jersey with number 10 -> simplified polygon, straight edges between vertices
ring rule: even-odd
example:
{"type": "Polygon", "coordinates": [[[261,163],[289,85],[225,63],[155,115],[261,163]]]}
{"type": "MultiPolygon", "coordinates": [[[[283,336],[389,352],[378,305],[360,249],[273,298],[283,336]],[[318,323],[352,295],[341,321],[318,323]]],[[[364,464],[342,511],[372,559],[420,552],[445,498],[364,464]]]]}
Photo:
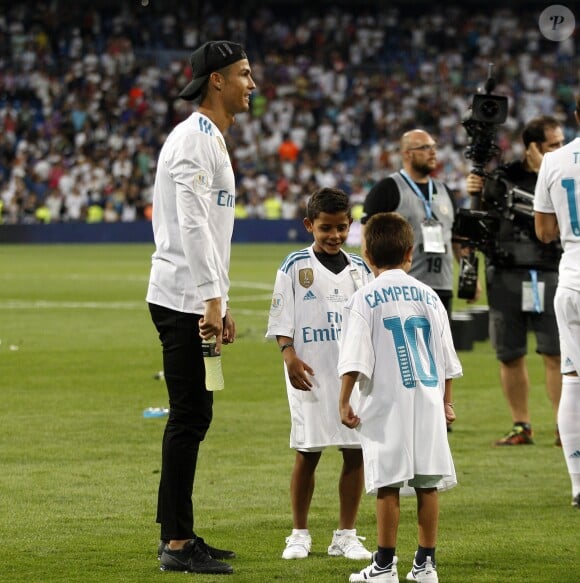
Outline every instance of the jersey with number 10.
{"type": "Polygon", "coordinates": [[[370,493],[381,487],[407,481],[418,475],[440,476],[439,489],[451,488],[457,481],[448,441],[443,401],[445,380],[461,376],[462,370],[454,348],[447,312],[433,289],[410,276],[401,269],[384,271],[373,281],[357,291],[345,307],[338,370],[341,376],[348,372],[359,372],[361,398],[357,408],[351,401],[354,411],[360,418],[359,432],[364,455],[366,489],[370,493]]]}
{"type": "Polygon", "coordinates": [[[557,218],[561,242],[564,252],[560,260],[558,286],[580,291],[580,137],[576,139],[559,149],[545,154],[542,161],[536,185],[534,201],[534,210],[543,213],[555,213],[557,218]]]}

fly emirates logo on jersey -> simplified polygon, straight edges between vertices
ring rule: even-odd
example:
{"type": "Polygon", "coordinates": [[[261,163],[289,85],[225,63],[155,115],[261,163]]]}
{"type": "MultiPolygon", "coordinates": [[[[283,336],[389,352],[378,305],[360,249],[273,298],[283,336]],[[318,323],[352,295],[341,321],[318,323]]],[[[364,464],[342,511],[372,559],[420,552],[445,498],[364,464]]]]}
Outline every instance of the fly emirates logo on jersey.
{"type": "Polygon", "coordinates": [[[342,319],[342,314],[335,312],[326,312],[326,319],[329,327],[317,328],[307,326],[302,328],[302,340],[304,344],[316,342],[335,342],[340,339],[342,319]]]}
{"type": "Polygon", "coordinates": [[[440,300],[437,295],[426,290],[413,286],[390,286],[375,290],[371,293],[365,295],[365,300],[371,309],[373,309],[385,303],[403,301],[419,301],[435,307],[440,300]]]}
{"type": "Polygon", "coordinates": [[[235,195],[225,190],[218,191],[217,202],[218,206],[230,208],[233,208],[235,204],[235,195]]]}

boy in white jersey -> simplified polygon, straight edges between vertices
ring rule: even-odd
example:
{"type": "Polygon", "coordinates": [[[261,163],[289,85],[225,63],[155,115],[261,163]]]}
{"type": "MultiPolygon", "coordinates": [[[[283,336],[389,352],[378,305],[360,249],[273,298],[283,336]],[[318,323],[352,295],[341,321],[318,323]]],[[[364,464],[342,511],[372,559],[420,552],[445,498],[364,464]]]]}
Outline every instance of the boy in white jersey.
{"type": "MultiPolygon", "coordinates": [[[[560,340],[562,381],[562,390],[558,413],[558,424],[562,446],[572,486],[572,505],[580,509],[580,378],[578,374],[580,370],[580,137],[557,150],[544,155],[538,176],[534,200],[534,217],[536,234],[542,242],[549,243],[559,237],[564,251],[559,266],[559,277],[554,302],[560,340]]],[[[575,120],[580,124],[580,94],[576,100],[575,120]]]]}
{"type": "Polygon", "coordinates": [[[366,256],[376,278],[354,294],[345,307],[338,368],[342,381],[339,407],[343,424],[357,430],[363,449],[366,492],[376,494],[378,549],[370,566],[350,576],[350,582],[371,580],[378,583],[398,581],[395,550],[400,512],[399,494],[416,493],[418,508],[418,548],[407,580],[425,583],[437,583],[438,577],[435,565],[435,552],[438,518],[438,491],[456,485],[455,470],[447,438],[446,424],[455,421],[452,400],[452,380],[463,373],[455,351],[446,310],[433,289],[408,275],[412,260],[413,228],[399,213],[379,213],[370,218],[365,227],[366,256]],[[357,406],[353,390],[359,380],[360,400],[357,406]]]}
{"type": "Polygon", "coordinates": [[[276,338],[284,360],[284,371],[292,421],[290,445],[296,452],[290,487],[293,518],[293,529],[282,556],[286,560],[307,558],[311,548],[311,538],[308,528],[308,514],[314,490],[316,468],[324,448],[335,446],[342,450],[343,466],[339,482],[340,513],[338,527],[327,550],[329,555],[362,560],[371,557],[356,534],[355,523],[363,487],[363,462],[358,436],[341,425],[337,405],[340,383],[337,373],[338,347],[341,331],[343,305],[354,292],[372,278],[371,271],[359,256],[346,253],[341,249],[347,238],[352,219],[347,195],[339,189],[323,188],[313,193],[308,202],[305,226],[315,240],[311,247],[292,253],[285,259],[277,273],[266,337],[276,338]]]}

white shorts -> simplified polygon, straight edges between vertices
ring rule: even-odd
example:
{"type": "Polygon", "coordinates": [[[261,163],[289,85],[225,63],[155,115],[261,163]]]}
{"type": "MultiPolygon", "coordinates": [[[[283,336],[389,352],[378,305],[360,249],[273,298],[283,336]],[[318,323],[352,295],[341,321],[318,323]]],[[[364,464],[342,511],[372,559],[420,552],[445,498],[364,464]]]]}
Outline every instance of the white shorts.
{"type": "Polygon", "coordinates": [[[561,370],[562,374],[567,374],[575,371],[580,373],[580,292],[568,288],[558,287],[554,299],[554,305],[555,309],[560,341],[561,359],[561,370]]]}
{"type": "MultiPolygon", "coordinates": [[[[321,446],[319,447],[300,447],[294,448],[298,451],[304,453],[314,453],[321,452],[328,448],[325,446],[321,446]]],[[[337,446],[337,450],[357,450],[355,449],[361,450],[362,446],[359,444],[349,445],[337,446]]]]}
{"type": "MultiPolygon", "coordinates": [[[[439,475],[430,476],[420,475],[415,475],[414,478],[407,481],[407,485],[415,489],[429,489],[438,488],[443,476],[439,475]]],[[[388,487],[401,489],[405,487],[405,482],[400,482],[393,484],[389,485],[388,487]]]]}

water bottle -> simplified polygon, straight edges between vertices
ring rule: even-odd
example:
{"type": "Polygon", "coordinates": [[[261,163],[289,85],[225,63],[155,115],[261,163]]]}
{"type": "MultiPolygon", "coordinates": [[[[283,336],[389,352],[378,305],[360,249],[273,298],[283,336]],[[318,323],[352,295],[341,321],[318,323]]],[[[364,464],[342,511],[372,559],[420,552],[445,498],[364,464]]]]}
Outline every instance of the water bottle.
{"type": "Polygon", "coordinates": [[[214,336],[207,340],[202,340],[202,350],[206,373],[206,388],[210,391],[216,391],[224,389],[224,381],[221,362],[221,354],[216,351],[216,337],[214,336]]]}
{"type": "Polygon", "coordinates": [[[143,410],[143,418],[155,418],[167,416],[169,412],[168,408],[150,407],[143,410]]]}

